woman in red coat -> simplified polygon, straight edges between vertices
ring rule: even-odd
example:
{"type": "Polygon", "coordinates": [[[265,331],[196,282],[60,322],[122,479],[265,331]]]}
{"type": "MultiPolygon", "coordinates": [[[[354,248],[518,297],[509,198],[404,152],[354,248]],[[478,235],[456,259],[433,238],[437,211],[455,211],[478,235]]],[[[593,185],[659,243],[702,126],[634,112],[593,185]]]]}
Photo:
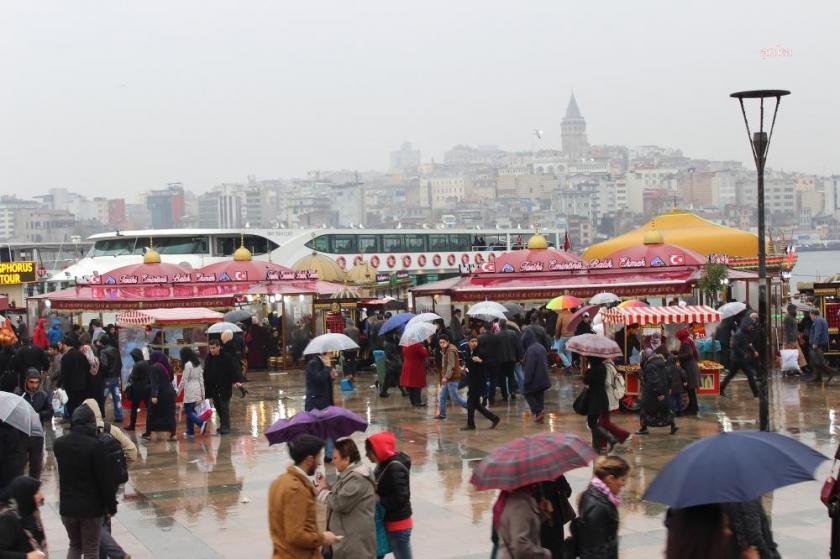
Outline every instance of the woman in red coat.
{"type": "Polygon", "coordinates": [[[417,343],[409,346],[403,347],[402,351],[403,359],[403,365],[400,380],[400,384],[408,390],[411,403],[414,407],[421,407],[426,405],[421,399],[422,390],[426,387],[426,359],[429,355],[428,349],[421,343],[417,343]]]}

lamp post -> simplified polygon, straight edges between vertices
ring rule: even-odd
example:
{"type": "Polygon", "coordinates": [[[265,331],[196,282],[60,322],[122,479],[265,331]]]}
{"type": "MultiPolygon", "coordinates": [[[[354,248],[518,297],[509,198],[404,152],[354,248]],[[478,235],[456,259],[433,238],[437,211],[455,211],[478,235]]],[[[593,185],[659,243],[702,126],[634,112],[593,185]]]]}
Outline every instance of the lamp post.
{"type": "Polygon", "coordinates": [[[764,198],[764,170],[781,98],[791,93],[785,90],[754,90],[731,93],[730,97],[738,99],[742,112],[757,172],[758,241],[759,322],[765,336],[764,342],[759,350],[759,424],[762,431],[770,430],[769,417],[769,353],[768,349],[769,341],[766,336],[769,332],[768,291],[766,265],[765,215],[764,198]],[[759,131],[752,134],[746,112],[745,100],[757,100],[759,104],[759,131]],[[775,104],[768,134],[765,130],[764,121],[766,99],[775,99],[775,104]]]}

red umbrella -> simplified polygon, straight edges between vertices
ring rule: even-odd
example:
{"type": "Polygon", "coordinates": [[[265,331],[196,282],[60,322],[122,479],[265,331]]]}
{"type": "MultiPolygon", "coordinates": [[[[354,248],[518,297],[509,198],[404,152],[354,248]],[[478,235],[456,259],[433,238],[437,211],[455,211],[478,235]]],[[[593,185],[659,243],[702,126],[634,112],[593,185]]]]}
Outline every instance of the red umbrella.
{"type": "Polygon", "coordinates": [[[545,432],[537,435],[516,439],[496,448],[478,464],[473,473],[470,482],[479,490],[497,489],[509,491],[543,481],[553,481],[566,472],[589,464],[597,455],[590,444],[575,435],[566,433],[545,432]]]}

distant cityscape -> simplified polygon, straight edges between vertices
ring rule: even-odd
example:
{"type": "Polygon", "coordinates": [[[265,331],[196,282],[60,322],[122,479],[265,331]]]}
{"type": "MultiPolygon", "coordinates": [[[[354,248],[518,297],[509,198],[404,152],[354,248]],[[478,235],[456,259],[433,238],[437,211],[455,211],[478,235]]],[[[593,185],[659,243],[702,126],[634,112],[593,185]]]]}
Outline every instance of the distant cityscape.
{"type": "MultiPolygon", "coordinates": [[[[65,188],[50,188],[46,193],[32,196],[8,195],[0,196],[0,243],[34,243],[77,242],[94,233],[115,230],[192,228],[383,228],[436,227],[480,228],[537,226],[567,230],[574,247],[583,247],[598,240],[620,234],[673,207],[688,208],[711,220],[746,230],[755,229],[757,216],[755,171],[736,161],[715,161],[689,158],[678,149],[651,146],[589,145],[586,120],[573,93],[561,122],[561,146],[545,146],[540,130],[534,130],[533,149],[510,153],[491,145],[456,145],[444,154],[443,161],[423,160],[421,151],[407,141],[391,153],[387,171],[354,170],[310,171],[305,178],[265,179],[249,176],[243,183],[222,183],[199,195],[177,181],[132,197],[85,197],[65,188]]],[[[766,204],[769,229],[773,239],[807,245],[840,238],[840,177],[770,170],[766,177],[766,204]]]]}

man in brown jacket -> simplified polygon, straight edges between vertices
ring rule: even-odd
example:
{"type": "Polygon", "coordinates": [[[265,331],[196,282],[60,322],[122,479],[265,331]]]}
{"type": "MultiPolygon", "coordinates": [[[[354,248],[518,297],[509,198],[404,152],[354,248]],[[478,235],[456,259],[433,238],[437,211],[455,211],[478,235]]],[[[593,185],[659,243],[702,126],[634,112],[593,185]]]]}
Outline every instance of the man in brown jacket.
{"type": "Polygon", "coordinates": [[[316,490],[309,477],[314,475],[321,462],[321,452],[325,444],[323,440],[310,435],[301,435],[288,444],[289,452],[294,464],[288,466],[286,473],[279,476],[272,484],[269,491],[269,521],[271,537],[273,542],[273,559],[318,559],[322,557],[320,550],[322,546],[329,546],[337,543],[340,539],[330,531],[322,532],[318,530],[316,518],[316,490]]]}

